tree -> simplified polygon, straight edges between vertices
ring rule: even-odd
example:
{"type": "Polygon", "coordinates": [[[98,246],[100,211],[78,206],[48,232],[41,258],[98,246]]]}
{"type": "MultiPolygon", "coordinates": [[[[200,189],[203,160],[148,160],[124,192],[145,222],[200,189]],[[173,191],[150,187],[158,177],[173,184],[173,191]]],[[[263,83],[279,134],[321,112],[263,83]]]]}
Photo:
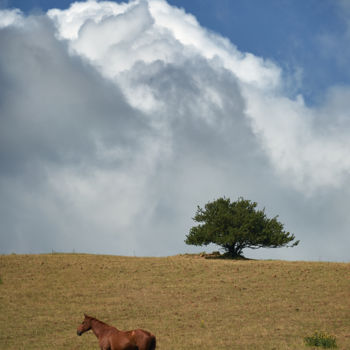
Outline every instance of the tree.
{"type": "Polygon", "coordinates": [[[278,216],[271,219],[267,218],[264,210],[256,210],[257,203],[241,198],[234,202],[229,199],[224,197],[211,202],[207,203],[203,209],[198,206],[196,214],[193,220],[201,224],[191,228],[185,240],[186,244],[203,246],[214,243],[220,246],[226,251],[226,255],[233,258],[242,257],[242,252],[244,248],[258,249],[263,247],[274,248],[286,246],[291,247],[298,245],[299,241],[292,242],[295,238],[295,236],[284,230],[284,225],[277,220],[278,216]]]}

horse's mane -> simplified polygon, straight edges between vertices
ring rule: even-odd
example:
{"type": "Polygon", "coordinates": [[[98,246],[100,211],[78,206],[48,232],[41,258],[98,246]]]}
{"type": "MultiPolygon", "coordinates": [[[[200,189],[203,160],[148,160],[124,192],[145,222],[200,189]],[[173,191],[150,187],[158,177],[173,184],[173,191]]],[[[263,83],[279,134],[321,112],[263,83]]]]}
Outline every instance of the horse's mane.
{"type": "Polygon", "coordinates": [[[104,325],[109,326],[108,324],[102,321],[97,319],[97,318],[91,316],[85,315],[85,316],[91,320],[96,321],[99,323],[104,325]]]}

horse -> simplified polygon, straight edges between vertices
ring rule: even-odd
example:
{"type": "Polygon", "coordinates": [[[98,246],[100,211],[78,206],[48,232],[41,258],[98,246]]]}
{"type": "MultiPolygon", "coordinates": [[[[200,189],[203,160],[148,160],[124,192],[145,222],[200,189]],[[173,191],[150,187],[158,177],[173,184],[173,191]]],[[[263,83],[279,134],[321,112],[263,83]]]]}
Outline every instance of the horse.
{"type": "Polygon", "coordinates": [[[84,314],[84,319],[77,329],[77,335],[80,336],[85,332],[91,329],[98,339],[100,348],[102,350],[155,350],[156,346],[156,339],[154,335],[147,331],[141,329],[137,329],[128,331],[122,331],[95,318],[84,314]]]}

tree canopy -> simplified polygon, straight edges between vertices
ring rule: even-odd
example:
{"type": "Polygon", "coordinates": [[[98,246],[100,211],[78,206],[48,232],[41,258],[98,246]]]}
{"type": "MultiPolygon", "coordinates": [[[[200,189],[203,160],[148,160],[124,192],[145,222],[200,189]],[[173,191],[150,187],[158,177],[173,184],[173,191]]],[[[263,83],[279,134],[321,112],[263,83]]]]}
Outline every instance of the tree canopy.
{"type": "Polygon", "coordinates": [[[219,245],[225,250],[226,255],[234,258],[241,257],[244,248],[248,248],[255,249],[264,247],[273,248],[288,246],[286,247],[292,247],[297,245],[299,241],[294,242],[295,236],[284,230],[284,225],[277,220],[278,216],[272,218],[268,218],[265,213],[265,209],[261,210],[257,210],[257,203],[241,198],[232,203],[229,198],[224,197],[207,203],[203,209],[198,205],[195,217],[192,219],[200,224],[192,227],[186,237],[185,242],[190,245],[196,245],[200,246],[212,243],[219,245]]]}

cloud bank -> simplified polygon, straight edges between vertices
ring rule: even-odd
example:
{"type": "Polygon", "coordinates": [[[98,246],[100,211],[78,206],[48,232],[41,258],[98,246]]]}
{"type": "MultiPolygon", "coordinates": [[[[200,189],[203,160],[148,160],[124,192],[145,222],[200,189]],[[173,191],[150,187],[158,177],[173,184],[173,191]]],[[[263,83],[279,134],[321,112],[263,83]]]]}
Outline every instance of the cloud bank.
{"type": "Polygon", "coordinates": [[[257,201],[272,217],[279,213],[281,222],[302,241],[298,248],[245,252],[249,256],[297,259],[348,260],[347,252],[349,219],[347,213],[350,206],[348,192],[350,166],[349,149],[349,87],[331,87],[322,105],[309,107],[300,95],[294,96],[284,73],[277,63],[240,51],[227,39],[202,27],[192,15],[169,5],[165,0],[133,1],[126,3],[90,1],[73,3],[67,10],[52,9],[45,15],[25,16],[18,10],[0,10],[0,211],[2,225],[0,237],[1,253],[19,252],[75,251],[132,255],[167,255],[196,250],[184,244],[196,207],[224,195],[235,199],[240,196],[257,201]]]}

